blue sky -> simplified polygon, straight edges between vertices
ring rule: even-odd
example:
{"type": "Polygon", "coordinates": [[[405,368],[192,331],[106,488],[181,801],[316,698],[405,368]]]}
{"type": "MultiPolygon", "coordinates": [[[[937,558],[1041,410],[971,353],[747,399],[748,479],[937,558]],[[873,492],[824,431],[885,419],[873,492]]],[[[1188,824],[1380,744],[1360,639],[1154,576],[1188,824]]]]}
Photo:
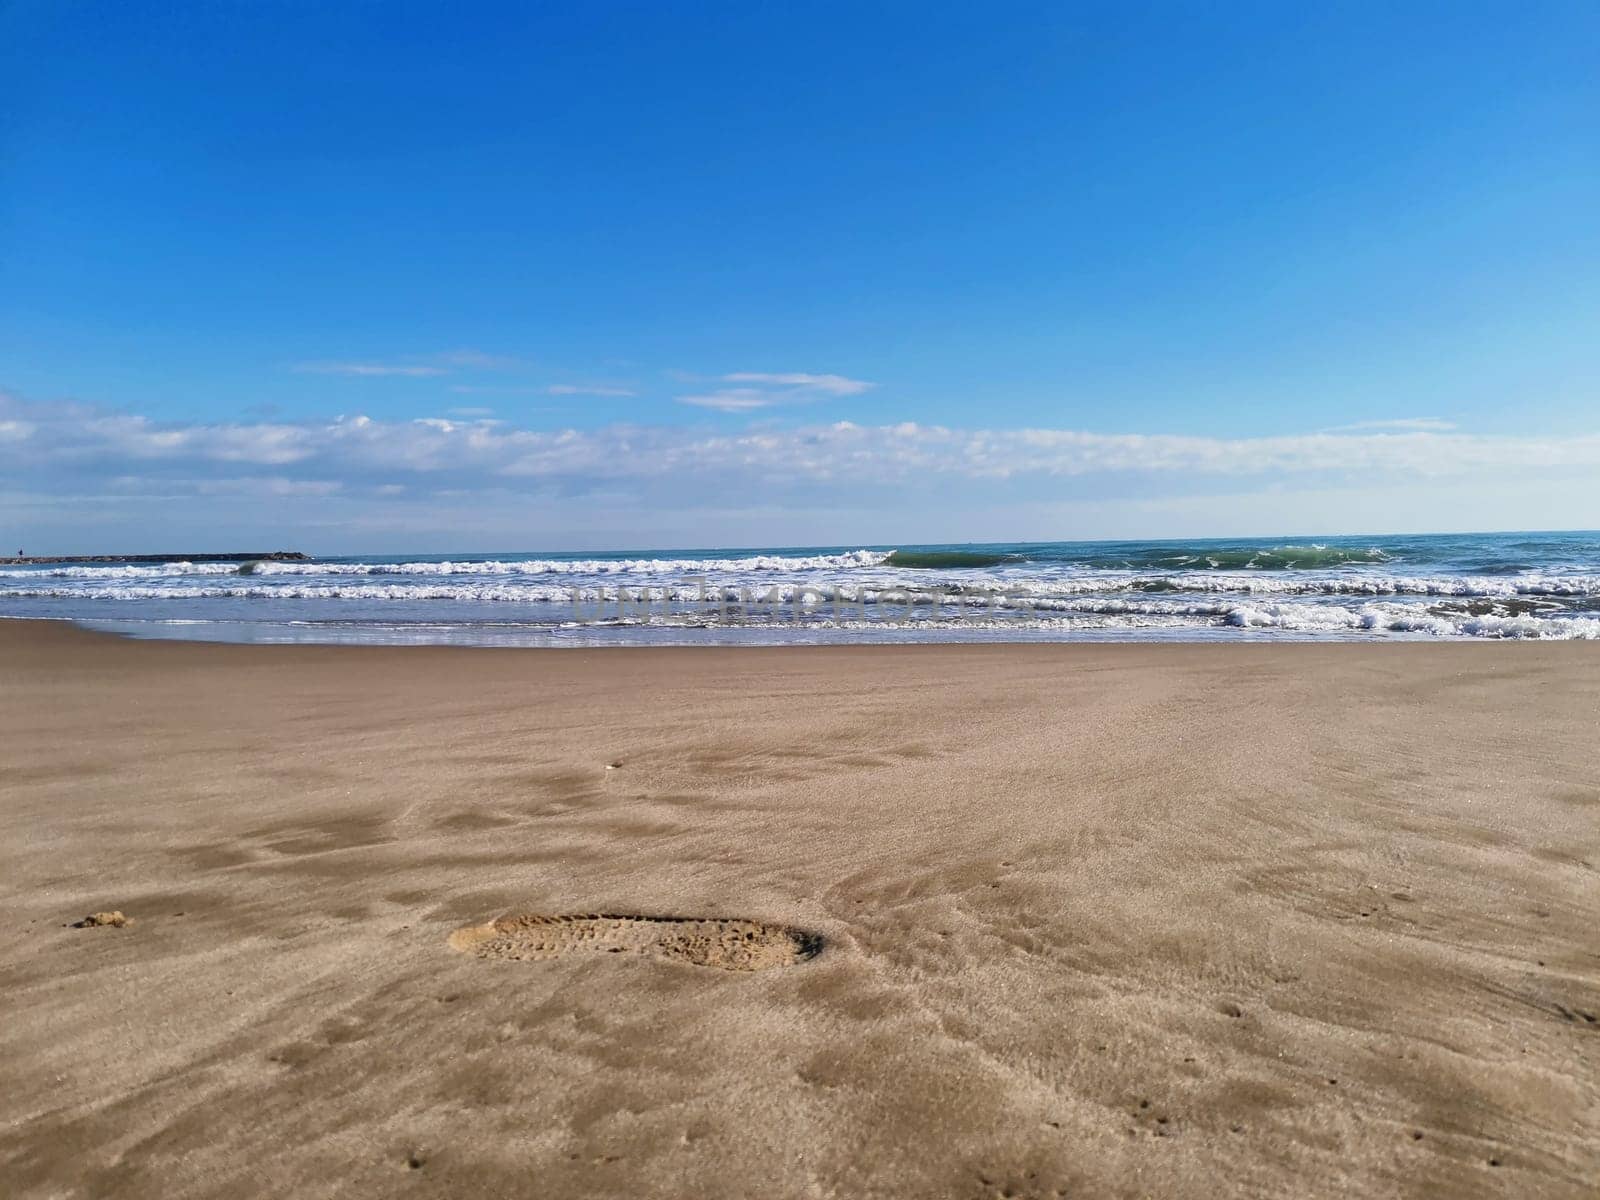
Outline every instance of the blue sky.
{"type": "Polygon", "coordinates": [[[1600,9],[1591,4],[1093,5],[204,5],[16,3],[0,14],[0,149],[0,541],[58,550],[136,549],[177,538],[338,551],[864,542],[1600,526],[1600,9]]]}

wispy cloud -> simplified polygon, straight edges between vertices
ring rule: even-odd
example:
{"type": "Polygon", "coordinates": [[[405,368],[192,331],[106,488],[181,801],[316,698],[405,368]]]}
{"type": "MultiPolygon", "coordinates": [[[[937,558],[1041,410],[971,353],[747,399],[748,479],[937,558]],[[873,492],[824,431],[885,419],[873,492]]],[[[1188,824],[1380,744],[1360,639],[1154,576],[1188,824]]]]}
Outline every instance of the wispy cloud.
{"type": "Polygon", "coordinates": [[[488,385],[454,384],[448,389],[455,394],[475,395],[571,397],[627,398],[637,395],[633,390],[616,386],[563,384],[545,385],[488,385]]]}
{"type": "Polygon", "coordinates": [[[635,396],[636,392],[630,389],[612,386],[591,385],[557,384],[544,388],[545,394],[553,396],[584,396],[604,398],[627,398],[635,396]]]}
{"type": "Polygon", "coordinates": [[[298,363],[293,368],[296,372],[361,377],[432,377],[460,372],[510,370],[524,365],[522,360],[512,356],[493,354],[474,349],[459,349],[450,351],[420,355],[408,355],[397,361],[336,360],[298,363]]]}
{"type": "Polygon", "coordinates": [[[462,349],[429,356],[431,361],[453,368],[485,370],[508,370],[524,365],[521,360],[513,356],[493,354],[473,349],[462,349]]]}
{"type": "Polygon", "coordinates": [[[731,413],[747,412],[769,407],[781,402],[768,393],[752,388],[731,388],[708,393],[685,395],[677,398],[679,403],[731,413]]]}
{"type": "Polygon", "coordinates": [[[297,372],[304,373],[359,377],[428,377],[447,374],[446,368],[429,365],[415,364],[350,362],[316,362],[297,364],[293,369],[297,372]]]}
{"type": "MultiPolygon", "coordinates": [[[[275,476],[207,479],[191,480],[190,485],[197,494],[212,496],[237,496],[270,498],[293,497],[326,497],[344,491],[344,484],[335,480],[292,479],[275,476]]],[[[125,481],[136,486],[137,481],[125,481]]]]}
{"type": "Polygon", "coordinates": [[[1408,417],[1365,421],[1331,427],[1322,431],[1334,433],[1389,430],[1399,432],[1452,432],[1458,427],[1454,422],[1434,417],[1408,417]]]}
{"type": "Polygon", "coordinates": [[[734,385],[676,397],[680,403],[730,413],[742,413],[784,405],[857,395],[873,387],[872,383],[833,374],[736,372],[720,376],[717,382],[734,385]]]}
{"type": "Polygon", "coordinates": [[[722,376],[724,382],[801,390],[829,395],[842,396],[858,394],[872,388],[874,384],[834,374],[771,373],[736,372],[722,376]]]}

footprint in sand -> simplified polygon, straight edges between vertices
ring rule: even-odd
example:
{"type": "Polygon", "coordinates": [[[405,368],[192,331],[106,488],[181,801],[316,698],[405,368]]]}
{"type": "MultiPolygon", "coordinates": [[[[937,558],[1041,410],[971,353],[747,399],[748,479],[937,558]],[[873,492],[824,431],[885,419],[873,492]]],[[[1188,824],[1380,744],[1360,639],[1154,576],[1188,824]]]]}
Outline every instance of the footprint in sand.
{"type": "Polygon", "coordinates": [[[583,953],[638,954],[727,970],[752,971],[795,965],[816,956],[822,948],[821,935],[792,927],[748,920],[624,915],[522,915],[503,917],[484,924],[460,928],[448,937],[452,948],[482,959],[541,960],[583,953]]]}

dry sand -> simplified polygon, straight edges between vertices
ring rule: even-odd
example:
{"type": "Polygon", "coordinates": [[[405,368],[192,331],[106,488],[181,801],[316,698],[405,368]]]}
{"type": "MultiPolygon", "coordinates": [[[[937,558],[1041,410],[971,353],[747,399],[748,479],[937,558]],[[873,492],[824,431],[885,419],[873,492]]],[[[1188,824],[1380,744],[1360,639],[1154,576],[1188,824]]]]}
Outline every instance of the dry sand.
{"type": "Polygon", "coordinates": [[[567,1196],[1594,1196],[1600,1161],[1600,645],[942,647],[555,651],[234,647],[122,642],[55,625],[0,621],[0,995],[0,1192],[8,1197],[567,1196]],[[508,916],[583,914],[723,919],[735,925],[582,924],[503,958],[473,953],[485,939],[544,938],[537,920],[450,940],[453,931],[508,916]],[[758,971],[671,951],[677,935],[731,947],[753,929],[758,971]],[[823,938],[820,954],[770,952],[788,929],[823,938]],[[89,913],[120,911],[131,925],[71,928],[89,913]]]}

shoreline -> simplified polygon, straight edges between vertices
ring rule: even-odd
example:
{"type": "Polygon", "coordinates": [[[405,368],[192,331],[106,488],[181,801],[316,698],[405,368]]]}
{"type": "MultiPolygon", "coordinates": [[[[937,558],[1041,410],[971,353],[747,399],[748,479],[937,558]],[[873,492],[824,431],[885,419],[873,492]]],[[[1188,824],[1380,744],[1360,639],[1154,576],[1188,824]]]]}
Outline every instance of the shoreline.
{"type": "Polygon", "coordinates": [[[233,645],[128,639],[53,622],[0,621],[0,758],[10,836],[0,843],[0,971],[9,1001],[0,1039],[0,1168],[18,1194],[269,1197],[299,1192],[520,1194],[531,1177],[552,1194],[616,1196],[855,1194],[1210,1195],[1303,1193],[1307,1179],[1354,1194],[1584,1197],[1600,1168],[1596,1020],[1600,1018],[1600,828],[1600,651],[1563,643],[1247,643],[587,648],[550,655],[451,647],[233,645]],[[547,961],[490,961],[462,951],[497,916],[620,913],[626,951],[662,918],[718,919],[819,936],[821,952],[750,974],[630,953],[564,952],[547,961]],[[132,924],[72,928],[88,914],[121,912],[132,924]]]}
{"type": "MultiPolygon", "coordinates": [[[[621,651],[660,652],[671,651],[722,652],[834,650],[862,652],[920,649],[1032,651],[1115,648],[1170,650],[1189,648],[1241,649],[1249,647],[1303,648],[1365,647],[1381,652],[1407,647],[1594,647],[1576,653],[1600,655],[1600,641],[1592,639],[1445,637],[1416,634],[1376,637],[1351,634],[1272,633],[1190,635],[1130,637],[1116,634],[1024,637],[1017,634],[921,639],[888,636],[881,640],[705,641],[567,641],[563,642],[459,641],[266,640],[139,633],[128,630],[92,626],[138,626],[141,621],[112,618],[0,614],[0,621],[24,628],[32,626],[65,628],[86,636],[130,644],[223,648],[228,647],[289,650],[462,651],[503,653],[621,651]]],[[[803,627],[794,627],[800,637],[811,636],[803,627]]],[[[889,634],[906,632],[891,626],[889,634]]]]}

